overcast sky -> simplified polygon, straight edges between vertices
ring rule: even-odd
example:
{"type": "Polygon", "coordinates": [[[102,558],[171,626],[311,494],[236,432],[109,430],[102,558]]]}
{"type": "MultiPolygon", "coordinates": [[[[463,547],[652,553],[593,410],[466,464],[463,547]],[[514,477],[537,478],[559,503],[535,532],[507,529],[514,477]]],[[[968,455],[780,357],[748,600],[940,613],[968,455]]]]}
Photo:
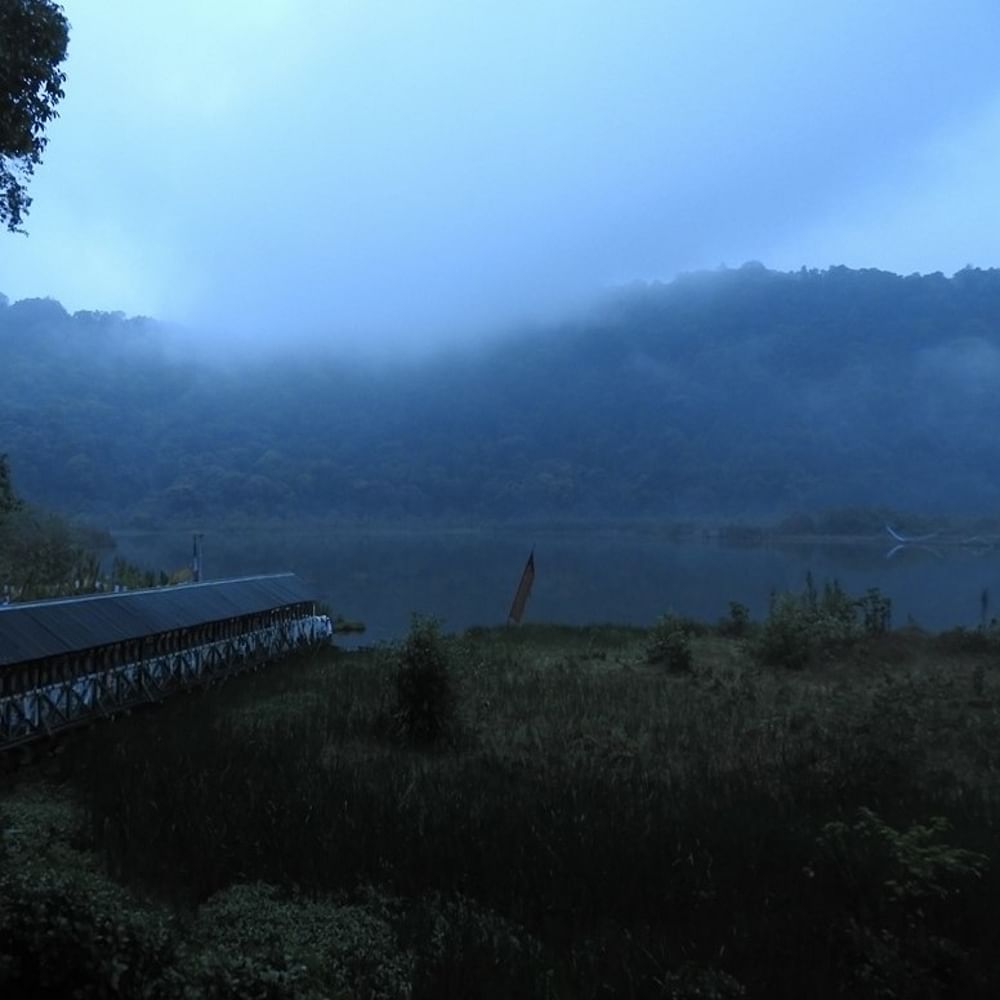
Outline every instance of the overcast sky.
{"type": "Polygon", "coordinates": [[[217,333],[277,338],[308,334],[351,345],[424,344],[558,315],[617,283],[755,259],[782,269],[843,263],[911,272],[1000,265],[1000,5],[994,0],[557,0],[211,0],[65,0],[72,28],[65,98],[33,187],[27,237],[0,235],[0,289],[12,298],[52,295],[71,309],[100,308],[153,315],[217,333]]]}

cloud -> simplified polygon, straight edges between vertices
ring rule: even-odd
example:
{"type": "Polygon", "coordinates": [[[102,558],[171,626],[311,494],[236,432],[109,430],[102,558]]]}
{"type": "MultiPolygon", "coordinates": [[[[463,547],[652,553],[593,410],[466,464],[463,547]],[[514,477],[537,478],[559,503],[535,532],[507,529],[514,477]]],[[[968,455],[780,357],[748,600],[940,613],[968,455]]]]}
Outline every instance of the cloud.
{"type": "Polygon", "coordinates": [[[1000,201],[989,192],[994,178],[1000,175],[1000,96],[995,95],[983,108],[975,104],[909,150],[906,162],[853,197],[848,203],[833,205],[784,245],[775,246],[770,258],[779,266],[842,264],[867,267],[873,262],[901,273],[942,271],[950,274],[970,263],[986,267],[1000,265],[1000,201]]]}
{"type": "Polygon", "coordinates": [[[920,351],[915,362],[917,372],[927,383],[947,389],[947,399],[956,401],[961,407],[963,398],[967,400],[970,393],[994,398],[1000,378],[1000,348],[984,339],[976,337],[964,337],[955,340],[944,346],[920,351]]]}
{"type": "MultiPolygon", "coordinates": [[[[710,0],[696,5],[627,0],[619,4],[541,0],[494,5],[435,2],[155,2],[147,0],[66,3],[73,30],[66,101],[34,189],[30,239],[0,242],[0,283],[10,295],[54,294],[73,308],[96,306],[151,313],[225,334],[282,340],[307,335],[354,348],[434,342],[558,314],[614,283],[758,257],[773,266],[824,265],[853,249],[856,263],[890,267],[919,253],[922,269],[950,263],[959,244],[986,256],[993,238],[970,209],[992,197],[989,169],[969,170],[969,136],[998,94],[993,47],[1000,10],[984,0],[960,0],[946,9],[930,2],[842,3],[830,8],[778,0],[742,5],[710,0]],[[915,200],[934,205],[943,219],[951,209],[968,219],[947,246],[940,245],[943,222],[914,237],[901,220],[915,200]]],[[[983,160],[1000,167],[983,125],[983,160]]]]}

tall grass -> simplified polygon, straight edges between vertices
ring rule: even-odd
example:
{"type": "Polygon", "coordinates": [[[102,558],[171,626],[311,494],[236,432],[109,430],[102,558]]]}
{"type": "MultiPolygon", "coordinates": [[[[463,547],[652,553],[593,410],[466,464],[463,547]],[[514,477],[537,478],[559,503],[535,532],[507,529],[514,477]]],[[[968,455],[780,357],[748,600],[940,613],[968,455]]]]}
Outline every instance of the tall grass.
{"type": "Polygon", "coordinates": [[[947,816],[950,828],[935,827],[942,850],[965,848],[998,858],[997,773],[1000,762],[1000,698],[994,669],[978,681],[982,694],[970,705],[969,664],[919,662],[884,636],[871,638],[823,671],[795,673],[758,667],[745,643],[709,635],[691,640],[695,670],[683,676],[647,663],[647,636],[638,630],[563,630],[476,631],[446,642],[459,736],[444,749],[417,750],[395,738],[393,721],[399,660],[391,649],[316,657],[96,729],[69,764],[89,818],[89,836],[117,878],[192,905],[236,883],[263,882],[323,895],[374,885],[397,898],[469,898],[539,942],[534,983],[567,996],[735,995],[737,982],[752,996],[881,996],[888,976],[909,996],[986,995],[1000,983],[992,958],[1000,941],[992,914],[1000,880],[988,866],[946,871],[944,898],[898,900],[886,886],[919,866],[910,854],[900,861],[890,848],[916,824],[947,816]],[[861,816],[874,815],[888,832],[881,841],[854,830],[861,816]],[[829,850],[831,823],[853,832],[841,854],[829,850]],[[853,886],[845,871],[869,872],[871,883],[853,886]],[[877,940],[892,952],[878,959],[877,940]]]}

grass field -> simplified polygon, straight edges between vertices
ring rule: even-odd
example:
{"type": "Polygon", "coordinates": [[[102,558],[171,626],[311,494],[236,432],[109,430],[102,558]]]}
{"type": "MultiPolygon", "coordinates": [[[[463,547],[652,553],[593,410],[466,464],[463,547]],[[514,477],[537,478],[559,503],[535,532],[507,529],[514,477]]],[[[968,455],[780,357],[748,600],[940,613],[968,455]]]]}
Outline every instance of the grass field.
{"type": "Polygon", "coordinates": [[[48,983],[49,995],[159,997],[990,997],[1000,996],[1000,872],[1000,643],[993,628],[930,636],[861,618],[850,633],[834,633],[788,607],[772,611],[772,626],[747,626],[737,615],[721,629],[673,619],[654,630],[533,626],[441,637],[426,623],[414,629],[420,644],[311,655],[74,735],[6,782],[0,912],[0,984],[48,983]],[[407,687],[400,676],[426,667],[444,687],[407,687]],[[407,727],[407,710],[440,723],[429,730],[407,727]]]}

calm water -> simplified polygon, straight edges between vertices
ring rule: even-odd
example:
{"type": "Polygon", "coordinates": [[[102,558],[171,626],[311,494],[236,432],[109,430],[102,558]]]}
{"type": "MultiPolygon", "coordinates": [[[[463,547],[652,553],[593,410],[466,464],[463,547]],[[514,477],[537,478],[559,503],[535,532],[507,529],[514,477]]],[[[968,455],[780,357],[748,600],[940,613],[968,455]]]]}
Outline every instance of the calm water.
{"type": "MultiPolygon", "coordinates": [[[[800,590],[809,571],[818,583],[835,578],[852,594],[876,586],[893,599],[893,624],[917,623],[931,629],[979,623],[981,595],[986,588],[992,597],[989,615],[1000,614],[1000,552],[977,553],[956,549],[904,549],[887,558],[890,547],[825,545],[776,548],[731,548],[712,543],[671,541],[626,530],[548,533],[503,529],[470,531],[329,531],[316,534],[207,532],[204,541],[205,578],[296,571],[337,613],[366,622],[365,642],[395,638],[405,633],[412,612],[436,615],[449,630],[503,623],[528,552],[534,543],[537,575],[525,620],[581,624],[601,622],[648,624],[667,609],[711,621],[725,614],[731,599],[748,604],[755,618],[765,615],[772,590],[800,590]]],[[[146,533],[118,532],[118,554],[149,568],[173,570],[189,563],[192,538],[186,532],[146,533]]]]}

